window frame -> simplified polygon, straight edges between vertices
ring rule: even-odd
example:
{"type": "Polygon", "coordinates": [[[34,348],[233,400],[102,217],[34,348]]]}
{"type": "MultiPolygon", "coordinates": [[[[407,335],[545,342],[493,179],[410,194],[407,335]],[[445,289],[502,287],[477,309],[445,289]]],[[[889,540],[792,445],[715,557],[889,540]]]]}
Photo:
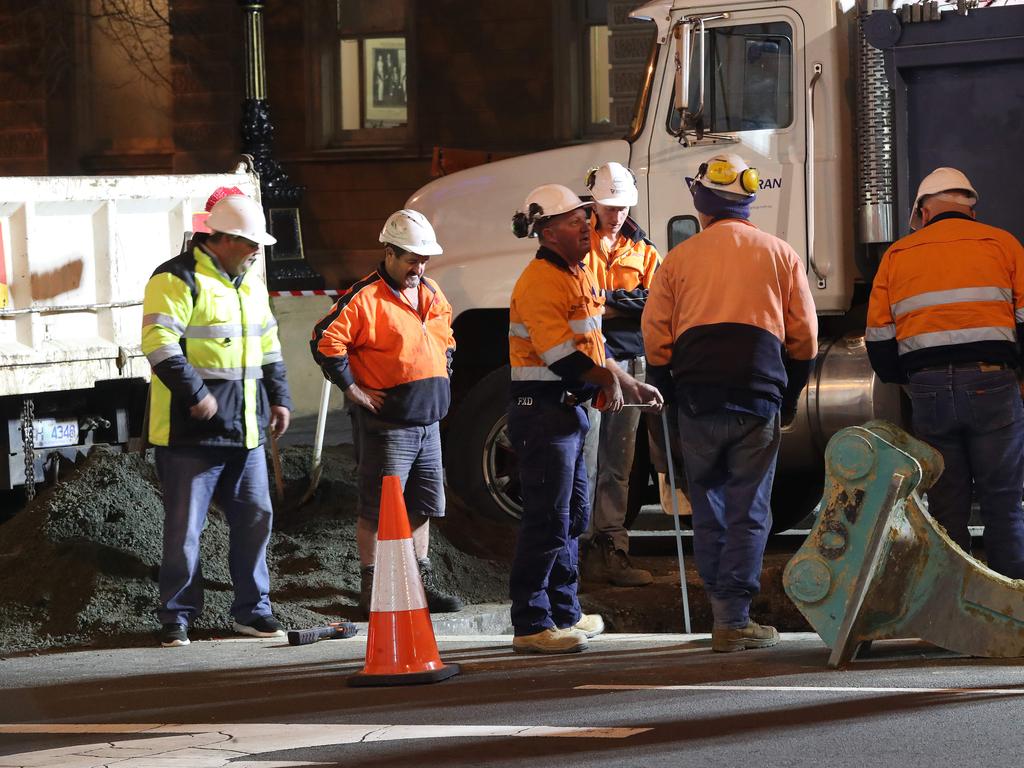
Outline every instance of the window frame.
{"type": "MultiPolygon", "coordinates": [[[[734,23],[707,27],[705,34],[711,35],[726,30],[736,30],[746,27],[767,27],[778,24],[785,24],[788,29],[788,34],[759,33],[762,39],[781,37],[787,40],[789,45],[789,57],[788,80],[789,86],[788,121],[782,124],[764,127],[754,128],[739,126],[730,126],[720,129],[713,125],[713,116],[709,109],[711,98],[715,92],[714,75],[714,65],[716,60],[712,52],[718,46],[709,46],[709,52],[705,59],[706,73],[705,110],[708,116],[704,129],[707,133],[728,134],[765,130],[770,131],[786,131],[794,127],[796,116],[796,93],[795,82],[796,68],[794,62],[795,50],[793,42],[797,32],[791,20],[785,18],[759,22],[739,19],[734,23]]],[[[670,135],[676,135],[679,127],[673,123],[678,119],[678,113],[673,109],[669,109],[666,116],[665,129],[670,135]]],[[[675,84],[673,83],[669,103],[675,103],[675,84]]],[[[692,72],[691,81],[692,87],[696,88],[698,81],[692,72]]],[[[743,33],[742,38],[746,42],[756,36],[743,33]]],[[[782,83],[786,78],[779,76],[775,83],[782,83]]],[[[698,57],[694,56],[694,68],[697,66],[698,57]]]]}
{"type": "Polygon", "coordinates": [[[339,0],[306,0],[306,33],[309,82],[307,97],[307,141],[313,149],[335,153],[348,151],[361,154],[369,150],[403,153],[418,149],[417,110],[417,51],[415,39],[415,3],[410,0],[394,0],[404,4],[404,24],[392,27],[367,29],[362,31],[343,31],[339,22],[339,0]],[[365,123],[365,40],[400,37],[405,40],[407,120],[403,126],[382,128],[378,127],[342,129],[341,80],[341,41],[346,40],[359,40],[359,123],[365,123]]]}

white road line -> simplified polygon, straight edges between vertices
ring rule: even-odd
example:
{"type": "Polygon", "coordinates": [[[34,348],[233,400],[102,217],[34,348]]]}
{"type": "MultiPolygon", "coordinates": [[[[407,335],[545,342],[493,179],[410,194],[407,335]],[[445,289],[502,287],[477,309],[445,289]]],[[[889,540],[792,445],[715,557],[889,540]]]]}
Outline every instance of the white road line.
{"type": "Polygon", "coordinates": [[[295,766],[334,765],[304,761],[259,761],[258,755],[276,751],[368,742],[429,738],[542,737],[623,739],[651,730],[647,728],[562,727],[554,726],[438,725],[275,724],[269,723],[229,724],[0,724],[0,735],[25,734],[133,734],[146,737],[119,741],[110,741],[0,756],[0,768],[104,768],[115,765],[119,768],[253,768],[289,768],[295,766]]]}
{"type": "Polygon", "coordinates": [[[576,686],[574,690],[640,691],[645,690],[683,691],[760,692],[784,692],[859,693],[915,693],[1024,695],[1024,688],[943,688],[909,687],[799,686],[720,685],[635,685],[592,684],[576,686]]]}

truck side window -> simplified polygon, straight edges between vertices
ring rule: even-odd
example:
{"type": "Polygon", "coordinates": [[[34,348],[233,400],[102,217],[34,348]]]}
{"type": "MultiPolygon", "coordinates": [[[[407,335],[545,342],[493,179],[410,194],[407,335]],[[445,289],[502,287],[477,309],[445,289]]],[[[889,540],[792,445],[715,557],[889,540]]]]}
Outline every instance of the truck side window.
{"type": "Polygon", "coordinates": [[[691,215],[683,215],[672,217],[668,223],[668,251],[695,234],[699,231],[699,225],[697,219],[691,215]]]}
{"type": "MultiPolygon", "coordinates": [[[[707,131],[723,133],[751,130],[784,128],[792,122],[792,29],[786,21],[708,29],[705,44],[705,125],[707,131]]],[[[693,71],[691,79],[690,103],[694,109],[699,102],[699,72],[693,71]]],[[[669,110],[668,130],[672,132],[678,130],[679,116],[675,110],[669,110]]],[[[693,66],[697,68],[699,59],[694,55],[693,66]]]]}

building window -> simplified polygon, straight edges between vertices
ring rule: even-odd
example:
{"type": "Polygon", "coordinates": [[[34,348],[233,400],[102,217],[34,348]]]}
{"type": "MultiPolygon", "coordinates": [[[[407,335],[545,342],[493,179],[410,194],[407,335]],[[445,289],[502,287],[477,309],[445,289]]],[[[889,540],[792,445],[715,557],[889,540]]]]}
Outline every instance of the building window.
{"type": "Polygon", "coordinates": [[[371,146],[407,145],[413,142],[412,126],[414,109],[412,60],[409,42],[411,23],[411,3],[407,0],[312,0],[313,12],[309,36],[318,43],[319,59],[315,67],[314,78],[319,84],[312,107],[321,115],[319,135],[313,141],[322,148],[371,146]]]}
{"type": "MultiPolygon", "coordinates": [[[[786,128],[792,121],[793,112],[792,95],[792,29],[786,21],[716,28],[707,30],[705,42],[705,126],[710,132],[724,133],[753,130],[786,128]]],[[[692,71],[689,100],[690,110],[696,109],[699,101],[699,72],[692,71]]],[[[676,110],[670,110],[668,129],[675,134],[679,125],[679,116],[676,110]]],[[[693,59],[694,71],[700,65],[696,54],[693,59]]]]}

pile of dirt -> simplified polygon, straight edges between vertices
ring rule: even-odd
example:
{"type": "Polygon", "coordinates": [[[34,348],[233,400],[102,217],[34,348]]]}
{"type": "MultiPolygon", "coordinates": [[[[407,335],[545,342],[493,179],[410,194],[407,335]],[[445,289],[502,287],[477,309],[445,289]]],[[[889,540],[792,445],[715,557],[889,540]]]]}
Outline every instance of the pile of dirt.
{"type": "MultiPolygon", "coordinates": [[[[0,526],[0,652],[85,645],[102,646],[149,644],[158,625],[153,613],[158,597],[156,580],[161,555],[163,513],[159,486],[151,457],[95,450],[65,482],[42,493],[30,506],[0,526]]],[[[321,486],[308,505],[297,505],[308,485],[309,448],[295,447],[281,451],[286,493],[275,514],[275,530],[268,553],[275,615],[289,627],[315,626],[342,616],[358,619],[359,563],[355,540],[355,464],[345,447],[326,452],[321,486]]],[[[507,568],[457,549],[436,526],[431,536],[431,556],[439,581],[470,603],[502,601],[507,597],[507,568]]],[[[223,636],[229,631],[232,594],[227,562],[228,532],[222,513],[212,508],[202,540],[201,553],[206,590],[204,612],[193,625],[195,637],[223,636]]]]}

